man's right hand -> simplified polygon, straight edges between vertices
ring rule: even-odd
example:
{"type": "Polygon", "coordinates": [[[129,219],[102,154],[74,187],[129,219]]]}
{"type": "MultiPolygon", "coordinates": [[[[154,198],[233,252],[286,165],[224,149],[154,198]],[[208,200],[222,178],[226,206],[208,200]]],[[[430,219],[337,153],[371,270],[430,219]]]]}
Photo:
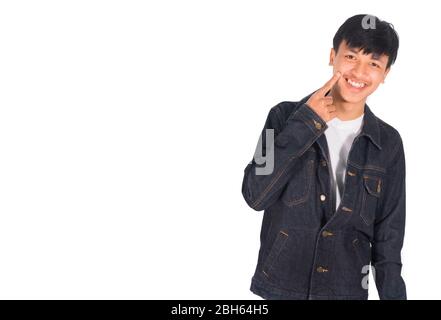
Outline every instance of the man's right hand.
{"type": "Polygon", "coordinates": [[[333,100],[332,96],[325,96],[326,94],[334,85],[341,77],[341,72],[336,72],[330,80],[321,88],[311,95],[306,104],[312,109],[326,122],[327,122],[336,117],[336,108],[333,104],[333,100]]]}

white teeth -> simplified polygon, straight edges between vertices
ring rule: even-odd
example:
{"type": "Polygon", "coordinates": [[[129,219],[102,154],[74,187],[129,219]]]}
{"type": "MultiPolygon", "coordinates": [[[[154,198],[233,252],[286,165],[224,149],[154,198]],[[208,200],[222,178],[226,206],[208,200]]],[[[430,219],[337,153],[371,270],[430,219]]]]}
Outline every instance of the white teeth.
{"type": "Polygon", "coordinates": [[[349,79],[347,79],[347,82],[353,86],[354,87],[359,88],[363,88],[365,85],[365,83],[361,83],[355,82],[349,79]]]}

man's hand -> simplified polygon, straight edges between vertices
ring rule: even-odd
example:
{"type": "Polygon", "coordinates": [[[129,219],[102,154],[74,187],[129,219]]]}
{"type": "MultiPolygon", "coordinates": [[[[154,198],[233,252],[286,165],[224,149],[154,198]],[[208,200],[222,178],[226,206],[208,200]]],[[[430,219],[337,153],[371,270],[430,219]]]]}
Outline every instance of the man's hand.
{"type": "Polygon", "coordinates": [[[326,94],[334,85],[341,77],[341,72],[336,72],[333,76],[323,87],[318,90],[312,95],[310,97],[306,104],[312,109],[326,122],[327,122],[336,117],[336,107],[332,104],[334,99],[330,96],[325,96],[326,94]]]}

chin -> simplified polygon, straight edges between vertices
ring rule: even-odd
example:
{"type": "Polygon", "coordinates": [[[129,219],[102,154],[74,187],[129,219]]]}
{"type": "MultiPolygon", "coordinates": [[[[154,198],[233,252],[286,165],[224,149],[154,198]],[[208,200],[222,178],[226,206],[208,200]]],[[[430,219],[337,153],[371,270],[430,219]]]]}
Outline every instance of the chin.
{"type": "Polygon", "coordinates": [[[351,80],[345,77],[343,77],[338,83],[337,90],[339,94],[343,101],[347,103],[356,104],[365,101],[370,94],[374,92],[377,86],[375,83],[369,82],[359,82],[364,85],[358,87],[353,85],[351,80]]]}
{"type": "Polygon", "coordinates": [[[361,96],[363,97],[357,96],[342,94],[341,96],[343,101],[347,103],[355,104],[359,103],[363,101],[368,97],[366,96],[361,96]]]}
{"type": "Polygon", "coordinates": [[[355,92],[343,89],[340,87],[339,89],[338,87],[338,92],[342,100],[347,103],[356,104],[366,100],[370,93],[370,91],[366,90],[362,90],[365,92],[355,92]]]}

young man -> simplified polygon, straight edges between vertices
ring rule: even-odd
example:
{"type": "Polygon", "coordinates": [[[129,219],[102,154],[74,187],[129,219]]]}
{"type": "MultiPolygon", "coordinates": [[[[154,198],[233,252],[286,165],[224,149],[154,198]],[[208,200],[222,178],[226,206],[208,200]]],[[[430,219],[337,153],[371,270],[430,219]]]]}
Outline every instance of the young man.
{"type": "Polygon", "coordinates": [[[366,103],[367,99],[385,79],[397,55],[399,40],[391,24],[369,15],[357,15],[348,19],[335,34],[329,62],[333,67],[333,77],[322,87],[298,102],[282,102],[270,109],[255,156],[246,168],[242,188],[243,196],[250,207],[258,211],[265,210],[260,234],[261,246],[250,290],[265,299],[368,299],[367,283],[369,266],[372,263],[372,273],[381,299],[406,299],[406,287],[401,275],[401,254],[405,225],[405,160],[402,140],[397,130],[374,115],[366,103]]]}

